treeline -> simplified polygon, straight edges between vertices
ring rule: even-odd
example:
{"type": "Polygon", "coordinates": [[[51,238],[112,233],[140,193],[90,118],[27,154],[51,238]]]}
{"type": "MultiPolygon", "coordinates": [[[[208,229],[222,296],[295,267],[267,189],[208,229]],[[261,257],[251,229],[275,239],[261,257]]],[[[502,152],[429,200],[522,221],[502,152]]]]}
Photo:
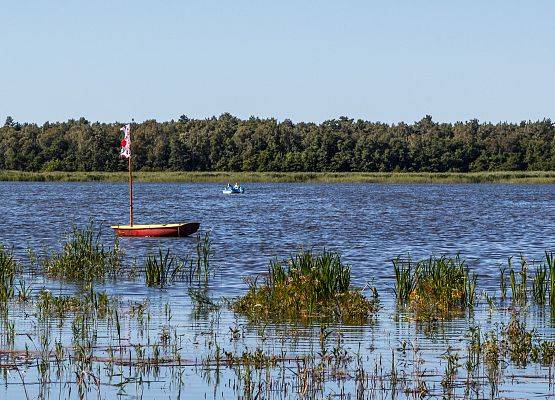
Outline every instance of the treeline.
{"type": "MultiPolygon", "coordinates": [[[[148,171],[303,171],[342,172],[355,171],[456,172],[510,170],[555,170],[555,128],[551,120],[517,123],[480,123],[476,120],[453,123],[435,123],[429,115],[414,124],[389,124],[350,119],[343,117],[318,124],[254,118],[243,120],[226,113],[217,118],[193,119],[182,116],[177,121],[159,122],[152,120],[132,124],[132,145],[134,169],[148,171]]],[[[85,119],[43,124],[17,123],[9,116],[0,131],[0,169],[31,171],[117,171],[126,169],[126,162],[118,157],[122,123],[91,123],[85,119]]]]}

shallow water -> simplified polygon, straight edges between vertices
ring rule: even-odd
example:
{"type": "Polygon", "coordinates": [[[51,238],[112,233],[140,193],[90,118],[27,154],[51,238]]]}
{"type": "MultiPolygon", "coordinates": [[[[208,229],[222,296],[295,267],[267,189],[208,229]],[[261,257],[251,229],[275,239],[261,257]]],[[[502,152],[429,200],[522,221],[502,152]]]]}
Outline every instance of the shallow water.
{"type": "MultiPolygon", "coordinates": [[[[441,380],[445,365],[441,356],[449,346],[462,352],[465,347],[464,336],[469,326],[478,325],[484,332],[510,319],[510,310],[504,306],[490,313],[485,303],[478,305],[473,315],[442,324],[440,333],[430,335],[402,317],[398,320],[394,304],[391,258],[410,254],[414,258],[460,252],[479,277],[479,293],[485,290],[491,295],[498,294],[499,265],[510,255],[540,260],[546,250],[555,250],[555,185],[505,185],[249,184],[244,195],[224,196],[219,184],[137,184],[135,188],[135,223],[162,223],[189,220],[201,221],[201,231],[211,231],[214,264],[218,270],[210,285],[210,297],[236,297],[247,289],[243,277],[265,272],[269,259],[287,257],[300,248],[326,248],[340,251],[344,261],[352,266],[355,284],[361,285],[369,281],[379,289],[382,305],[376,324],[360,327],[330,327],[329,347],[340,338],[353,357],[360,352],[367,370],[376,367],[378,360],[385,371],[390,368],[392,351],[400,368],[412,379],[418,374],[415,357],[423,357],[432,395],[442,396],[441,380]],[[414,350],[401,352],[402,343],[414,350]]],[[[318,352],[320,327],[253,326],[225,309],[216,317],[195,318],[186,288],[176,284],[165,290],[146,287],[139,277],[107,285],[108,293],[119,296],[123,304],[148,300],[151,324],[141,333],[134,318],[125,319],[123,329],[126,343],[144,343],[154,340],[165,326],[179,338],[181,359],[192,361],[214,354],[215,343],[236,354],[259,347],[274,354],[285,352],[289,356],[318,352]],[[240,332],[239,338],[232,338],[230,327],[240,332]],[[171,319],[167,318],[167,307],[172,310],[171,319]]],[[[107,245],[114,243],[109,224],[122,224],[128,221],[128,185],[99,183],[0,183],[0,244],[13,247],[18,258],[25,260],[28,247],[39,253],[57,248],[73,224],[83,226],[92,218],[104,227],[102,236],[107,245]]],[[[191,366],[175,368],[163,367],[142,386],[131,379],[124,386],[126,395],[143,398],[174,398],[181,393],[182,398],[217,398],[246,397],[243,376],[234,369],[221,370],[218,383],[204,370],[191,366]],[[176,384],[175,374],[181,373],[183,385],[176,384]],[[234,385],[243,382],[240,390],[234,385]]],[[[545,398],[553,393],[547,369],[529,365],[523,369],[508,369],[499,396],[545,398]]],[[[128,264],[163,245],[182,258],[194,251],[195,238],[175,239],[124,239],[120,241],[128,264]]],[[[24,305],[10,309],[10,317],[16,326],[16,350],[30,344],[26,333],[37,330],[37,326],[24,318],[24,305]]],[[[531,327],[536,327],[543,337],[552,339],[555,333],[548,314],[533,308],[522,312],[531,327]]],[[[20,376],[13,373],[0,390],[0,398],[24,398],[20,376]]],[[[28,278],[36,288],[45,285],[54,292],[71,292],[75,287],[30,274],[28,278]]],[[[329,380],[321,395],[354,391],[352,380],[329,380]]],[[[105,382],[100,388],[101,398],[122,394],[122,385],[105,382]]],[[[97,346],[111,344],[110,327],[99,324],[97,346]]],[[[54,329],[55,336],[71,342],[71,320],[54,329]]],[[[261,394],[262,398],[297,398],[290,388],[287,394],[282,390],[261,394]]],[[[68,385],[57,384],[48,392],[52,398],[65,397],[68,385]]],[[[292,374],[292,365],[282,371],[278,367],[270,370],[273,377],[292,374]]],[[[391,398],[391,391],[377,389],[375,398],[391,398]]],[[[31,398],[38,393],[38,385],[27,386],[31,398]]],[[[132,367],[120,376],[138,375],[132,367]]],[[[29,369],[28,383],[38,380],[29,369]]],[[[406,393],[397,393],[397,397],[412,397],[406,393]]],[[[456,394],[465,394],[460,386],[456,394]]],[[[106,372],[99,366],[99,376],[106,372]]],[[[87,396],[96,397],[93,389],[87,396]]],[[[484,397],[485,389],[476,398],[484,397]]]]}

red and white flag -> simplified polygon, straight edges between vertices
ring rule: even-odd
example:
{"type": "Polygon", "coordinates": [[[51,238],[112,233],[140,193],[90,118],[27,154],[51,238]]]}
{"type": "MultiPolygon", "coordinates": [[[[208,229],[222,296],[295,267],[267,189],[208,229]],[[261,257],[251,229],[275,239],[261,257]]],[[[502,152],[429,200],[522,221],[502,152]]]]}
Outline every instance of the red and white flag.
{"type": "Polygon", "coordinates": [[[121,142],[120,156],[124,158],[130,158],[131,156],[131,149],[130,144],[131,146],[130,133],[130,124],[126,124],[125,126],[120,129],[120,130],[124,132],[124,137],[121,142]]]}

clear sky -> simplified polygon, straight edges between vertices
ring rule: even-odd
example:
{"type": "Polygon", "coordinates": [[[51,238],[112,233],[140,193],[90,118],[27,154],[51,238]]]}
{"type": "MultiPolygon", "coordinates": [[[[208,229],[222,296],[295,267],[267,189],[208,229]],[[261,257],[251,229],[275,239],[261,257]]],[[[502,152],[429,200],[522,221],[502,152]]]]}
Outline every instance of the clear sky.
{"type": "Polygon", "coordinates": [[[177,119],[182,113],[198,119],[227,112],[243,118],[254,116],[317,122],[341,116],[388,122],[413,122],[430,113],[436,121],[455,121],[476,118],[482,121],[515,121],[553,118],[555,86],[555,1],[454,1],[286,1],[206,1],[58,1],[1,0],[0,15],[0,124],[8,114],[21,122],[59,121],[83,116],[91,121],[162,120],[177,119]]]}

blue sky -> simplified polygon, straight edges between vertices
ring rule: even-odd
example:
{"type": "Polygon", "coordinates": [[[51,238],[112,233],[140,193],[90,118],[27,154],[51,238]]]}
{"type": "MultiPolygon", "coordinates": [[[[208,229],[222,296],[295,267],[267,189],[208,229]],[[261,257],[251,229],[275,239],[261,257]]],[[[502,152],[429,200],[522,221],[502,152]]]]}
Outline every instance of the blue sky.
{"type": "Polygon", "coordinates": [[[92,121],[161,120],[177,119],[182,113],[197,119],[228,112],[243,118],[254,116],[317,122],[341,116],[388,122],[413,122],[430,113],[437,121],[455,121],[476,118],[482,121],[515,121],[553,118],[555,85],[555,1],[239,1],[2,1],[0,12],[0,119],[10,115],[17,121],[45,122],[84,117],[92,121]]]}

